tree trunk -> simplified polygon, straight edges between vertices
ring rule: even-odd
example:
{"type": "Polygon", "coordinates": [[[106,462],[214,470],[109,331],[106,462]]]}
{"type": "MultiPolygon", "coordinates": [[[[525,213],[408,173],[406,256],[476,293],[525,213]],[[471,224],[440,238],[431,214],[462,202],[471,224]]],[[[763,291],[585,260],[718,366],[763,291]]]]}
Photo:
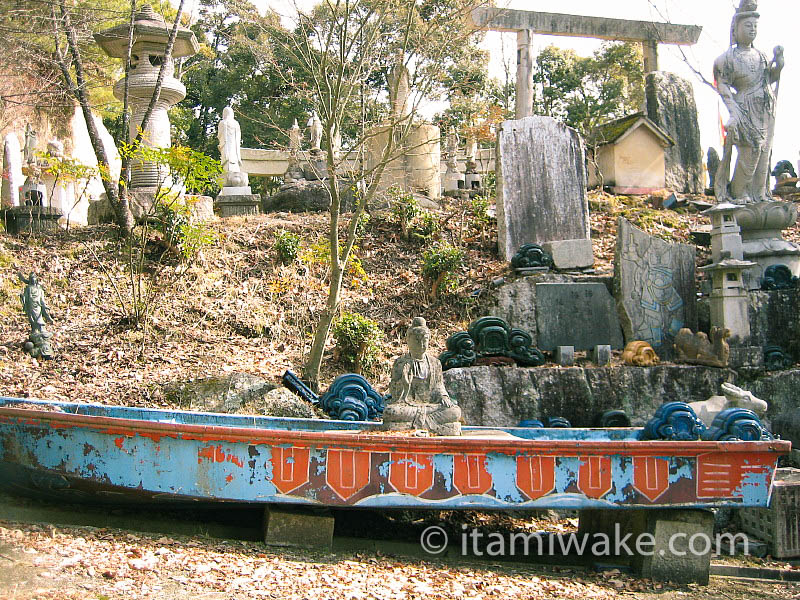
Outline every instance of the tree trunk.
{"type": "Polygon", "coordinates": [[[317,324],[310,354],[304,369],[304,377],[313,391],[319,393],[319,377],[325,346],[335,317],[339,309],[341,298],[341,290],[344,271],[337,266],[332,273],[327,304],[321,315],[317,324]]]}
{"type": "Polygon", "coordinates": [[[75,30],[73,26],[64,0],[60,0],[59,5],[61,16],[60,21],[64,28],[71,57],[71,61],[67,61],[59,43],[58,21],[55,16],[55,7],[51,8],[55,31],[56,52],[60,69],[67,87],[78,102],[83,114],[90,140],[101,171],[105,171],[106,175],[101,180],[109,202],[114,210],[116,218],[124,236],[129,236],[133,228],[133,219],[127,206],[127,196],[122,202],[114,183],[110,179],[110,163],[95,123],[86,89],[86,82],[75,30]],[[76,81],[74,83],[69,70],[70,62],[74,68],[76,81]]]}

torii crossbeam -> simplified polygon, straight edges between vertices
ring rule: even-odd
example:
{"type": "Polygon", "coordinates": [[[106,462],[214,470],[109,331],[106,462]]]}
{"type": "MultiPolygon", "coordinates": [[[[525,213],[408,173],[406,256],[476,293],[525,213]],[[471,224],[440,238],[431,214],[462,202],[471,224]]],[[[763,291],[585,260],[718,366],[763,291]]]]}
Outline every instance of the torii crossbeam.
{"type": "Polygon", "coordinates": [[[518,54],[516,119],[532,115],[533,91],[533,59],[531,46],[533,34],[543,34],[642,43],[645,73],[658,70],[658,44],[683,45],[694,45],[698,40],[703,27],[697,26],[553,13],[495,8],[477,8],[472,11],[472,20],[475,27],[495,31],[517,33],[518,54]]]}

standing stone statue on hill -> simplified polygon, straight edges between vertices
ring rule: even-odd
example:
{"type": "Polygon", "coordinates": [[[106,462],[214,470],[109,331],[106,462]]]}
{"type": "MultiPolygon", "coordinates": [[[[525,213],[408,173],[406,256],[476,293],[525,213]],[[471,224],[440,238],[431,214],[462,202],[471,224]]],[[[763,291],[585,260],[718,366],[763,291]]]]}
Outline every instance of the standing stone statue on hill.
{"type": "Polygon", "coordinates": [[[31,331],[28,339],[24,344],[25,351],[33,357],[48,359],[52,358],[52,349],[50,343],[51,333],[44,330],[44,324],[53,322],[46,303],[43,289],[34,272],[26,279],[21,273],[17,275],[26,286],[20,297],[22,306],[30,325],[31,331]]]}
{"type": "Polygon", "coordinates": [[[771,62],[761,51],[752,47],[757,34],[759,16],[756,0],[742,0],[731,24],[731,47],[714,62],[714,73],[718,90],[731,116],[727,126],[727,137],[723,157],[715,179],[715,194],[719,202],[729,200],[737,204],[747,204],[770,201],[769,182],[769,167],[775,127],[777,90],[781,72],[784,66],[783,48],[776,45],[771,62]],[[737,148],[738,157],[732,179],[730,175],[733,145],[737,148]],[[730,190],[726,189],[730,179],[730,190]]]}
{"type": "Polygon", "coordinates": [[[241,139],[241,127],[234,117],[233,109],[229,106],[223,109],[223,117],[218,126],[218,137],[220,153],[220,158],[225,176],[225,186],[248,185],[241,182],[242,176],[241,139]]]}

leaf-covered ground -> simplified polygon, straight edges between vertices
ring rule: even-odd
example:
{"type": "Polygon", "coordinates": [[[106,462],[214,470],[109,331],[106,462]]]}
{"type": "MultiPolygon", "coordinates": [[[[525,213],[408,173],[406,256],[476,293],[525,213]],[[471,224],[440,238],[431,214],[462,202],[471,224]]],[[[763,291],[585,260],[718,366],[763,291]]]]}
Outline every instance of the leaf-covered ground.
{"type": "Polygon", "coordinates": [[[413,560],[378,554],[331,554],[269,548],[257,542],[222,541],[200,538],[147,535],[87,527],[61,528],[0,521],[0,600],[71,600],[200,599],[239,600],[274,598],[289,600],[443,599],[458,598],[477,600],[517,598],[521,600],[558,599],[576,600],[634,598],[645,600],[677,600],[683,598],[748,600],[754,598],[785,600],[800,598],[800,585],[775,582],[747,582],[714,577],[708,587],[671,585],[635,579],[614,570],[598,574],[570,568],[413,560]]]}
{"type": "MultiPolygon", "coordinates": [[[[218,221],[212,225],[218,241],[180,278],[175,278],[176,265],[169,262],[160,270],[148,266],[161,286],[151,327],[147,333],[125,325],[118,297],[128,302],[130,285],[124,270],[126,255],[112,227],[95,227],[43,235],[15,237],[0,232],[0,390],[4,395],[120,404],[168,406],[161,387],[166,383],[242,370],[277,382],[286,368],[299,372],[310,349],[312,329],[325,303],[327,284],[324,250],[326,214],[276,214],[218,221]],[[52,327],[57,359],[40,363],[21,353],[20,344],[28,333],[18,296],[23,287],[16,272],[38,272],[56,322],[52,327]],[[292,231],[301,237],[300,259],[289,265],[279,264],[274,246],[277,232],[292,231]]],[[[399,226],[386,215],[373,215],[357,248],[364,273],[350,273],[341,308],[375,319],[385,334],[379,362],[366,376],[380,389],[386,388],[391,360],[404,351],[403,334],[412,316],[425,315],[433,332],[432,351],[442,351],[447,337],[481,316],[490,300],[493,279],[511,276],[506,264],[496,258],[496,224],[475,223],[464,206],[454,204],[435,214],[444,227],[432,241],[401,240],[399,226]],[[466,255],[457,291],[432,302],[421,275],[422,251],[441,240],[461,247],[466,255]]],[[[653,234],[677,241],[687,241],[689,232],[708,224],[705,218],[684,208],[679,212],[651,208],[657,199],[617,197],[594,193],[590,198],[592,236],[598,273],[612,274],[617,219],[622,215],[653,234]]],[[[349,367],[335,360],[331,343],[323,363],[322,388],[349,367]]],[[[707,259],[707,250],[699,249],[699,263],[707,259]]],[[[790,230],[788,238],[798,238],[797,230],[790,230]]]]}

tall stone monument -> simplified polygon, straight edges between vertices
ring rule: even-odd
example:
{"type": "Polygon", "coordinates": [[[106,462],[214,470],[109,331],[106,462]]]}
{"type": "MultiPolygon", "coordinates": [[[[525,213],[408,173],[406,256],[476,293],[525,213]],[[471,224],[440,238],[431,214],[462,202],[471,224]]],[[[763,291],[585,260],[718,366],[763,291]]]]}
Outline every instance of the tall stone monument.
{"type": "MultiPolygon", "coordinates": [[[[162,16],[155,12],[149,4],[144,4],[134,17],[133,30],[133,43],[131,51],[131,70],[127,79],[132,116],[130,124],[130,135],[133,140],[141,127],[143,118],[154,92],[160,68],[165,60],[166,48],[171,29],[162,16]]],[[[174,75],[174,59],[194,55],[200,47],[192,31],[179,26],[171,55],[167,62],[159,98],[145,129],[143,143],[152,147],[165,148],[171,146],[170,124],[167,110],[185,97],[186,88],[174,75]]],[[[103,51],[111,57],[125,59],[127,55],[129,35],[128,22],[95,34],[94,38],[103,51]]],[[[151,163],[137,163],[132,165],[131,178],[131,190],[150,189],[159,185],[163,178],[156,165],[151,163]]],[[[125,77],[114,85],[114,96],[123,101],[125,89],[125,77]]]]}
{"type": "Polygon", "coordinates": [[[580,135],[574,130],[552,118],[539,116],[504,122],[500,131],[497,149],[497,207],[499,252],[502,259],[509,261],[523,245],[533,243],[541,245],[552,257],[556,267],[562,269],[590,268],[594,262],[590,237],[588,204],[586,194],[586,174],[584,145],[580,135]]]}
{"type": "Polygon", "coordinates": [[[6,135],[4,140],[3,163],[1,202],[0,206],[5,207],[20,206],[19,190],[25,180],[22,171],[21,156],[22,152],[18,138],[16,134],[12,132],[6,135]]]}
{"type": "Polygon", "coordinates": [[[703,156],[695,97],[691,82],[671,73],[660,71],[646,74],[646,101],[648,117],[670,135],[676,143],[672,146],[665,148],[665,183],[667,188],[681,193],[703,193],[705,188],[703,168],[703,156]]]}
{"type": "Polygon", "coordinates": [[[756,0],[742,0],[732,19],[730,46],[714,63],[714,73],[718,91],[730,114],[726,128],[727,136],[721,161],[715,177],[715,194],[719,202],[730,202],[741,207],[735,214],[736,221],[741,228],[743,243],[743,259],[758,263],[744,275],[747,289],[758,289],[765,269],[771,265],[784,264],[790,268],[794,276],[800,275],[800,247],[781,238],[781,231],[797,221],[797,208],[793,203],[774,200],[770,192],[769,178],[771,154],[774,135],[778,86],[784,64],[783,47],[775,46],[771,60],[754,46],[760,16],[756,0]],[[733,148],[737,151],[736,162],[733,166],[733,148]]]}
{"type": "Polygon", "coordinates": [[[409,71],[405,65],[402,52],[398,52],[395,63],[389,78],[389,96],[393,110],[387,122],[379,125],[368,133],[368,138],[365,166],[368,172],[376,169],[384,160],[384,154],[392,135],[397,146],[387,162],[380,184],[382,191],[394,185],[410,192],[421,193],[432,199],[438,199],[441,195],[441,152],[440,143],[441,133],[439,127],[415,120],[415,107],[410,98],[411,88],[409,71]]]}

